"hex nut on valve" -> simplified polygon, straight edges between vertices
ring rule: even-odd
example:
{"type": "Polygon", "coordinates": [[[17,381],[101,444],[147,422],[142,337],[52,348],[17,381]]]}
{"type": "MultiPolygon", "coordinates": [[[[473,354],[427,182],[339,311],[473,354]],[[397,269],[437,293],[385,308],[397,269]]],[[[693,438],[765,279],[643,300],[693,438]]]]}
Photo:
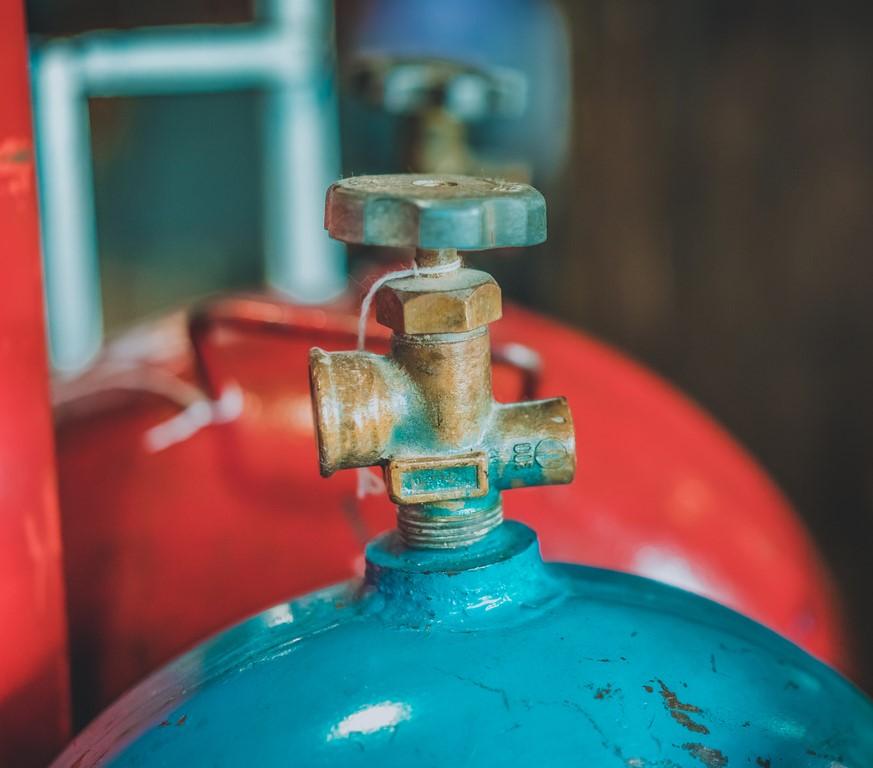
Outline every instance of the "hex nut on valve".
{"type": "Polygon", "coordinates": [[[399,333],[411,335],[437,333],[457,333],[470,331],[498,320],[502,315],[501,291],[495,280],[488,274],[477,270],[465,269],[442,276],[438,282],[428,277],[413,277],[391,281],[380,289],[376,297],[377,317],[380,323],[399,333]]]}

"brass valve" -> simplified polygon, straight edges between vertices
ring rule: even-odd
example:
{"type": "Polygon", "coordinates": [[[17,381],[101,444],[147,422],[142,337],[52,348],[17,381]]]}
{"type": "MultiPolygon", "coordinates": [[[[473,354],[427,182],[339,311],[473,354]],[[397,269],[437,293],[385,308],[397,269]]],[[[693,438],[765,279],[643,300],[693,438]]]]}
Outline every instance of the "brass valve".
{"type": "Polygon", "coordinates": [[[329,353],[315,347],[310,354],[310,374],[321,474],[327,476],[340,469],[382,466],[389,496],[398,507],[398,530],[408,546],[427,548],[461,547],[479,540],[502,521],[501,492],[512,488],[571,482],[576,467],[573,421],[564,398],[505,404],[493,401],[488,324],[501,317],[501,289],[488,273],[461,267],[457,251],[532,245],[545,240],[545,200],[528,185],[462,176],[389,175],[348,178],[333,185],[327,192],[325,225],[332,237],[350,243],[415,248],[417,265],[445,271],[390,280],[376,293],[377,320],[394,330],[389,356],[360,351],[329,353]]]}

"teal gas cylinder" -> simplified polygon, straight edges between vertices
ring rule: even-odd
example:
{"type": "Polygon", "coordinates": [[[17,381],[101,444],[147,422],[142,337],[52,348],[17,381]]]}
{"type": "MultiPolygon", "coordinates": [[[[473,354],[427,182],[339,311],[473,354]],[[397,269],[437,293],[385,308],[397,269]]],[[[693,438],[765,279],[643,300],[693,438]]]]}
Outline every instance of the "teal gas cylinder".
{"type": "Polygon", "coordinates": [[[768,630],[712,602],[642,578],[577,566],[542,564],[533,531],[507,521],[481,541],[460,552],[418,552],[400,547],[395,534],[373,543],[367,550],[368,568],[364,581],[338,586],[271,609],[222,634],[174,662],[122,698],[79,737],[56,765],[179,766],[453,766],[457,765],[702,766],[779,766],[864,767],[873,765],[873,710],[868,700],[839,675],[768,630]]]}
{"type": "Polygon", "coordinates": [[[760,625],[707,600],[638,577],[540,560],[536,534],[521,524],[502,521],[501,492],[521,486],[570,482],[575,465],[573,422],[563,398],[516,404],[496,404],[491,397],[486,324],[499,317],[499,291],[487,275],[460,267],[455,249],[522,244],[544,238],[544,204],[535,191],[523,185],[443,176],[350,178],[334,186],[328,196],[327,227],[340,239],[417,247],[417,272],[387,281],[376,295],[377,317],[395,331],[391,354],[313,352],[310,365],[322,473],[374,465],[382,468],[388,493],[398,506],[398,528],[367,546],[365,577],[270,609],[197,647],[132,690],[86,729],[57,761],[57,766],[506,766],[522,765],[865,768],[873,764],[873,704],[834,671],[760,625]]]}

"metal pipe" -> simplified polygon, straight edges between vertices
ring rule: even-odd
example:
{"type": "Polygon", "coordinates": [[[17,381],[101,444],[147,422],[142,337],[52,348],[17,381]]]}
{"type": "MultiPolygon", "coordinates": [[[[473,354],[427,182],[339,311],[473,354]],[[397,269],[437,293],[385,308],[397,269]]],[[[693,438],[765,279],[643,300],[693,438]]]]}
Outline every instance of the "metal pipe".
{"type": "Polygon", "coordinates": [[[325,235],[320,222],[321,199],[312,191],[323,189],[340,176],[338,110],[335,90],[332,5],[328,0],[271,0],[260,5],[259,19],[251,24],[193,28],[146,29],[129,32],[97,32],[37,45],[33,53],[34,97],[50,334],[53,362],[59,370],[70,372],[82,369],[98,351],[103,335],[87,104],[88,97],[222,91],[252,88],[264,89],[265,274],[268,285],[300,302],[316,303],[332,298],[345,288],[344,249],[325,235]]]}
{"type": "Polygon", "coordinates": [[[45,294],[52,356],[56,367],[62,370],[77,370],[89,362],[98,351],[102,338],[103,321],[97,250],[89,119],[87,102],[83,96],[73,56],[68,46],[61,44],[57,47],[48,47],[33,61],[34,103],[34,130],[36,142],[42,228],[42,245],[45,279],[45,294]]]}

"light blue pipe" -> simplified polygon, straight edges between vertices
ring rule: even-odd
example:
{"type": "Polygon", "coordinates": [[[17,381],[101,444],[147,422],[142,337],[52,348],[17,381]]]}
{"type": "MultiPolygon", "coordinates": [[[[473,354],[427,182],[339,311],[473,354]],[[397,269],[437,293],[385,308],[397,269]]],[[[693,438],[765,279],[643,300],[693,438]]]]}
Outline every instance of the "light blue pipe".
{"type": "Polygon", "coordinates": [[[78,372],[92,360],[102,344],[103,330],[87,99],[94,96],[125,96],[256,89],[266,90],[264,124],[265,274],[269,286],[300,302],[328,301],[345,287],[345,257],[342,245],[330,240],[320,225],[322,200],[319,192],[340,176],[339,135],[331,2],[327,0],[270,0],[260,5],[257,23],[233,26],[146,29],[129,32],[96,32],[35,46],[32,58],[35,124],[49,331],[53,364],[61,372],[78,372]]]}

